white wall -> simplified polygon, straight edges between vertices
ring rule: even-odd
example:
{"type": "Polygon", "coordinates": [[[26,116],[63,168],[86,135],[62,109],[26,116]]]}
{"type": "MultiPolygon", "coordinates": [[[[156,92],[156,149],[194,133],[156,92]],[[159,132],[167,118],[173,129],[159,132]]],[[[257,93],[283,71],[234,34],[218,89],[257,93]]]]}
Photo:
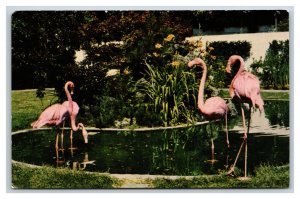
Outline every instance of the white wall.
{"type": "Polygon", "coordinates": [[[289,39],[289,32],[270,32],[266,33],[254,33],[240,34],[220,35],[198,36],[190,37],[186,39],[196,41],[202,38],[203,45],[207,42],[218,41],[243,41],[245,40],[251,43],[252,47],[251,46],[250,57],[246,62],[246,67],[249,67],[253,60],[253,58],[257,60],[261,57],[264,59],[267,50],[269,46],[269,43],[273,41],[274,40],[281,40],[283,41],[289,39]]]}

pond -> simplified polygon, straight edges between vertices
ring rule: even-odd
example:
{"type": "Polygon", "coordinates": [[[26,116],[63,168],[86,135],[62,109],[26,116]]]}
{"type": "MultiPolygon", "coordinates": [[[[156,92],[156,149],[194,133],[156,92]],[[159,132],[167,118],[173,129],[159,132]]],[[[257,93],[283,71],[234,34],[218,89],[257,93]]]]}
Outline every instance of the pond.
{"type": "MultiPolygon", "coordinates": [[[[90,132],[89,138],[89,142],[86,146],[82,140],[80,133],[74,133],[73,143],[70,143],[69,134],[66,130],[64,141],[64,150],[56,150],[54,146],[55,144],[55,134],[49,130],[31,131],[33,132],[16,134],[12,136],[12,159],[14,160],[37,165],[47,165],[57,167],[68,167],[72,169],[89,171],[125,174],[152,174],[175,175],[189,175],[216,174],[221,171],[228,170],[230,165],[234,162],[237,152],[242,142],[243,132],[240,117],[231,117],[229,121],[229,131],[230,147],[228,150],[225,140],[225,133],[223,121],[197,126],[175,129],[148,131],[104,131],[90,132]],[[214,152],[212,155],[211,142],[212,137],[214,140],[214,152]],[[77,148],[70,149],[71,145],[77,148]],[[217,161],[210,161],[213,159],[217,161]]],[[[265,114],[261,114],[257,112],[252,113],[252,119],[250,133],[248,137],[248,173],[251,174],[257,166],[264,164],[277,165],[289,164],[289,101],[265,101],[265,114]]],[[[238,168],[243,169],[244,154],[242,152],[237,165],[238,168]]]]}

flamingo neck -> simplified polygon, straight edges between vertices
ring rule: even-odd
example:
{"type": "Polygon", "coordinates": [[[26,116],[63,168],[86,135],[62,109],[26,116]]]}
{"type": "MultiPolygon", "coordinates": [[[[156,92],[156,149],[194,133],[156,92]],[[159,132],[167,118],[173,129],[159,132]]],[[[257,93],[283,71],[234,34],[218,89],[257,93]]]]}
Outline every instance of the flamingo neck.
{"type": "Polygon", "coordinates": [[[240,62],[240,64],[239,69],[235,76],[236,77],[243,71],[245,70],[245,63],[242,57],[238,56],[235,61],[235,63],[238,59],[240,62]]]}
{"type": "Polygon", "coordinates": [[[71,114],[71,126],[73,131],[77,131],[81,126],[82,130],[82,135],[84,139],[84,142],[87,143],[88,143],[88,134],[83,124],[82,123],[78,123],[77,127],[75,123],[75,117],[77,117],[73,114],[71,114]]]}
{"type": "Polygon", "coordinates": [[[71,95],[68,89],[68,88],[71,83],[72,82],[68,82],[64,85],[66,86],[64,87],[67,98],[69,103],[68,110],[68,111],[70,115],[73,111],[73,104],[71,95]]]}
{"type": "Polygon", "coordinates": [[[204,89],[206,80],[207,72],[207,68],[205,63],[203,61],[202,65],[203,67],[203,71],[200,83],[198,94],[198,107],[202,113],[204,110],[204,89]]]}
{"type": "Polygon", "coordinates": [[[233,85],[236,79],[245,69],[245,64],[243,58],[239,56],[238,55],[234,61],[234,64],[238,59],[240,63],[240,64],[238,72],[237,72],[231,82],[230,89],[229,87],[229,92],[231,97],[234,97],[235,93],[234,95],[234,89],[233,85]]]}
{"type": "Polygon", "coordinates": [[[80,127],[83,127],[83,124],[82,123],[78,123],[76,127],[76,116],[73,114],[71,114],[71,127],[73,131],[77,131],[80,127]]]}

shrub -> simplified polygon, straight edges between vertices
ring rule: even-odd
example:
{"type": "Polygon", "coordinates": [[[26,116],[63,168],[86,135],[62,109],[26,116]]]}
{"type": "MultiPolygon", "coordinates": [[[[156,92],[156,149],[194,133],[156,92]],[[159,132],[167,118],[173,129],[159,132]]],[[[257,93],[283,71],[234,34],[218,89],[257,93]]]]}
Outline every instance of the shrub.
{"type": "Polygon", "coordinates": [[[159,120],[159,123],[165,126],[177,124],[181,122],[191,122],[195,121],[195,114],[193,113],[196,108],[197,84],[194,73],[188,71],[187,62],[187,58],[179,54],[179,51],[183,52],[188,47],[184,44],[176,43],[175,35],[169,34],[160,43],[156,43],[155,46],[156,50],[147,56],[146,64],[147,68],[143,78],[139,80],[138,85],[141,90],[141,93],[145,95],[145,99],[144,108],[146,109],[147,115],[159,120]]]}
{"type": "Polygon", "coordinates": [[[227,61],[230,56],[236,54],[237,54],[244,58],[244,59],[248,59],[250,56],[251,45],[249,42],[245,41],[228,42],[226,41],[215,41],[217,42],[213,42],[207,43],[207,48],[211,48],[213,50],[210,50],[210,55],[218,57],[223,57],[227,61]]]}
{"type": "Polygon", "coordinates": [[[262,82],[263,87],[269,88],[282,89],[288,89],[289,87],[289,40],[283,41],[279,41],[275,40],[270,43],[270,44],[268,49],[264,60],[260,59],[261,60],[254,60],[253,64],[250,66],[254,71],[260,78],[262,82]]]}

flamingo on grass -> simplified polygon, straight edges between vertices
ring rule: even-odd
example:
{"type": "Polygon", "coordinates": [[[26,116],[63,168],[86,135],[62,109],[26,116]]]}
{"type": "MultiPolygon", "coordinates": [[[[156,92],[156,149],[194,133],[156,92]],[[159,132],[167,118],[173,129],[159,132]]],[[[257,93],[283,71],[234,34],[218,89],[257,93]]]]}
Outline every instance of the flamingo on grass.
{"type": "MultiPolygon", "coordinates": [[[[72,130],[77,131],[81,126],[82,128],[82,133],[84,140],[85,143],[89,142],[88,141],[88,136],[87,132],[82,123],[79,123],[76,127],[75,123],[75,119],[77,114],[78,114],[79,108],[76,102],[73,102],[72,99],[71,95],[69,91],[69,86],[72,94],[73,94],[74,84],[73,82],[69,81],[65,84],[64,88],[68,101],[67,101],[62,104],[57,103],[47,108],[42,112],[37,120],[31,123],[32,128],[40,128],[45,125],[59,127],[63,124],[63,128],[64,127],[64,123],[67,118],[71,119],[72,130]]],[[[56,143],[55,147],[58,148],[58,131],[56,134],[56,143]]],[[[63,141],[63,130],[62,128],[61,139],[61,145],[63,141]]]]}
{"type": "Polygon", "coordinates": [[[245,153],[244,178],[247,179],[247,134],[249,133],[251,117],[251,107],[258,107],[261,113],[264,109],[264,103],[262,98],[260,94],[260,85],[259,80],[256,76],[249,72],[245,70],[245,65],[244,61],[242,57],[238,55],[232,55],[228,60],[226,69],[227,73],[231,73],[232,67],[239,67],[237,72],[232,81],[229,88],[229,93],[232,99],[237,99],[241,105],[241,109],[242,119],[244,131],[244,139],[237,156],[235,161],[233,165],[227,174],[231,174],[234,170],[235,165],[241,150],[245,143],[245,153]],[[243,105],[243,103],[248,103],[250,106],[249,111],[248,124],[248,128],[246,131],[245,115],[243,105]]]}
{"type": "MultiPolygon", "coordinates": [[[[225,101],[225,100],[220,97],[212,97],[208,99],[204,102],[204,89],[207,73],[207,67],[205,63],[202,59],[198,58],[195,58],[195,59],[191,61],[188,63],[188,67],[193,67],[194,65],[198,65],[203,69],[203,73],[201,79],[198,94],[198,107],[200,111],[207,119],[211,120],[216,119],[225,118],[226,132],[226,141],[228,148],[229,146],[228,132],[227,125],[227,115],[229,111],[229,109],[225,101]]],[[[211,138],[212,150],[212,156],[213,158],[214,150],[214,145],[213,138],[211,138]]]]}

